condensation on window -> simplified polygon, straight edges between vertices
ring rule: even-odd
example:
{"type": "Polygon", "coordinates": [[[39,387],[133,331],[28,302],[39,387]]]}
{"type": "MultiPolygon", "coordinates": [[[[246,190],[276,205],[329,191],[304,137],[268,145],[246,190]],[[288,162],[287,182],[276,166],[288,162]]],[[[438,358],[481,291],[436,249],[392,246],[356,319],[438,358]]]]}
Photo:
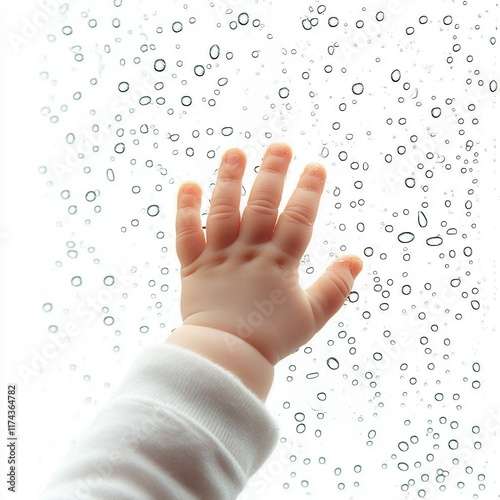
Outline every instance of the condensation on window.
{"type": "Polygon", "coordinates": [[[280,441],[273,454],[245,488],[239,499],[496,498],[500,495],[498,430],[500,426],[497,356],[495,235],[499,202],[496,187],[498,7],[493,1],[447,1],[313,2],[232,0],[149,2],[83,0],[32,5],[10,37],[11,51],[29,55],[45,145],[23,177],[39,197],[31,252],[39,254],[41,281],[28,285],[34,308],[21,310],[33,326],[22,338],[14,372],[22,398],[24,440],[19,481],[34,494],[46,481],[76,435],[107,401],[128,366],[143,347],[161,342],[181,321],[179,264],[176,257],[174,220],[177,191],[183,180],[194,179],[203,187],[202,220],[204,225],[221,155],[228,148],[241,147],[249,158],[241,192],[244,206],[265,148],[272,141],[288,141],[294,153],[282,198],[287,201],[306,162],[323,163],[328,175],[310,245],[299,266],[303,287],[313,283],[335,257],[349,252],[362,256],[365,267],[343,308],[308,344],[278,365],[268,404],[280,427],[280,441]]]}

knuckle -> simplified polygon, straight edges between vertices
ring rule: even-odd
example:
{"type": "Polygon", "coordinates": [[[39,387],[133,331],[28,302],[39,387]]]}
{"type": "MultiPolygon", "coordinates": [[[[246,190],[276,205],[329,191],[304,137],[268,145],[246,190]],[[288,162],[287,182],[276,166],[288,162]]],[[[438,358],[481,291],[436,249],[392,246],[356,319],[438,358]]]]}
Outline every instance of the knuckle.
{"type": "Polygon", "coordinates": [[[266,215],[273,215],[276,213],[277,209],[273,202],[265,197],[261,196],[260,198],[250,201],[247,206],[250,210],[259,214],[266,215]]]}

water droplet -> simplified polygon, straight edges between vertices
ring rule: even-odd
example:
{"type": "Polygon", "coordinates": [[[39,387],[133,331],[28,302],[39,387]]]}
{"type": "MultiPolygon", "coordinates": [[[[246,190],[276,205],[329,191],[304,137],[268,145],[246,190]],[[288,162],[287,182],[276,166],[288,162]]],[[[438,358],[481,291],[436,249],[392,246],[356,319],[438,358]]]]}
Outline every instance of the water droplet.
{"type": "Polygon", "coordinates": [[[175,33],[179,33],[183,29],[183,25],[181,22],[177,21],[172,24],[172,29],[175,33]]]}
{"type": "Polygon", "coordinates": [[[233,128],[231,127],[226,127],[222,128],[221,132],[223,136],[230,136],[233,132],[233,128]]]}
{"type": "Polygon", "coordinates": [[[443,243],[443,239],[439,236],[433,236],[435,237],[431,237],[426,240],[427,245],[432,246],[438,246],[442,244],[443,243]]]}
{"type": "Polygon", "coordinates": [[[415,236],[412,232],[403,232],[399,234],[397,238],[402,243],[409,243],[414,240],[415,236]]]}
{"type": "Polygon", "coordinates": [[[44,312],[48,312],[52,311],[53,306],[52,305],[51,303],[44,303],[42,307],[44,312]]]}
{"type": "Polygon", "coordinates": [[[339,367],[339,362],[335,357],[331,357],[327,359],[327,363],[326,361],[328,367],[333,370],[337,370],[339,367]]]}
{"type": "Polygon", "coordinates": [[[154,217],[158,215],[160,211],[159,206],[157,205],[150,205],[147,209],[147,214],[152,217],[154,217]]]}
{"type": "Polygon", "coordinates": [[[109,275],[105,277],[104,276],[103,283],[107,286],[111,286],[114,284],[115,280],[114,276],[110,275],[109,275]]]}
{"type": "Polygon", "coordinates": [[[166,66],[166,63],[164,59],[156,59],[154,63],[154,68],[157,72],[161,72],[165,70],[166,66]]]}
{"type": "Polygon", "coordinates": [[[71,278],[71,284],[76,287],[81,286],[82,282],[82,278],[79,276],[73,276],[75,277],[71,278]]]}
{"type": "Polygon", "coordinates": [[[106,326],[110,326],[114,324],[114,317],[110,316],[105,316],[107,317],[104,317],[103,321],[106,326]]]}
{"type": "Polygon", "coordinates": [[[359,83],[355,83],[352,87],[352,92],[356,95],[360,95],[362,94],[364,90],[364,86],[363,84],[358,82],[359,83]]]}
{"type": "Polygon", "coordinates": [[[216,44],[215,44],[211,46],[209,50],[209,55],[211,58],[211,59],[215,60],[219,57],[220,53],[220,47],[216,44]]]}
{"type": "Polygon", "coordinates": [[[86,193],[85,197],[86,201],[91,202],[95,201],[97,195],[95,191],[90,191],[86,193]]]}
{"type": "Polygon", "coordinates": [[[404,452],[408,451],[409,447],[408,443],[406,441],[402,441],[398,443],[398,448],[403,452],[404,452]]]}
{"type": "Polygon", "coordinates": [[[194,67],[194,71],[195,75],[202,77],[205,73],[205,67],[202,65],[197,65],[194,67]]]}
{"type": "Polygon", "coordinates": [[[118,90],[121,92],[125,92],[129,90],[129,83],[125,81],[118,83],[118,90]]]}
{"type": "Polygon", "coordinates": [[[330,17],[328,20],[328,24],[330,27],[334,27],[338,26],[339,22],[338,18],[336,17],[330,17]]]}
{"type": "Polygon", "coordinates": [[[436,107],[432,109],[431,112],[432,117],[437,118],[440,116],[441,116],[441,109],[440,107],[436,107]]]}
{"type": "Polygon", "coordinates": [[[114,148],[114,151],[119,154],[123,153],[125,150],[125,144],[123,143],[117,143],[114,148]]]}
{"type": "Polygon", "coordinates": [[[497,81],[495,80],[491,80],[489,84],[489,88],[491,92],[495,92],[497,89],[497,81]]]}
{"type": "Polygon", "coordinates": [[[287,98],[289,95],[289,89],[286,87],[282,87],[284,88],[280,88],[278,93],[281,98],[287,98]]]}
{"type": "Polygon", "coordinates": [[[419,211],[418,214],[418,222],[419,226],[423,228],[427,226],[428,222],[426,215],[421,211],[419,211]]]}
{"type": "Polygon", "coordinates": [[[401,78],[401,73],[399,69],[395,69],[391,74],[391,78],[393,82],[398,82],[401,78]]]}
{"type": "Polygon", "coordinates": [[[192,98],[189,96],[183,96],[181,99],[181,101],[182,105],[186,106],[190,106],[192,103],[192,98]]]}
{"type": "Polygon", "coordinates": [[[238,15],[238,21],[240,25],[244,25],[248,24],[249,20],[249,16],[248,13],[244,12],[243,12],[238,15]]]}
{"type": "Polygon", "coordinates": [[[446,25],[450,25],[452,23],[453,19],[451,15],[448,15],[443,18],[443,23],[446,25]]]}

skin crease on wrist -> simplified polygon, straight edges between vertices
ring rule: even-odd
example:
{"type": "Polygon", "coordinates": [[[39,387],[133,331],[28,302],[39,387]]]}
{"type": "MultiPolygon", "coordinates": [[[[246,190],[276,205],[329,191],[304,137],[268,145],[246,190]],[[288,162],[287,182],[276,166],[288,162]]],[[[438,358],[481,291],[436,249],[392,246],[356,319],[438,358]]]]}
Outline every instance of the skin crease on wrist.
{"type": "Polygon", "coordinates": [[[246,161],[243,151],[236,149],[229,150],[223,156],[212,198],[206,226],[206,238],[200,223],[201,189],[195,182],[185,182],[179,189],[176,220],[176,249],[181,265],[181,311],[183,325],[174,330],[165,342],[186,348],[207,358],[233,373],[262,400],[266,399],[273,381],[274,365],[309,341],[343,305],[363,264],[357,256],[344,256],[331,263],[313,285],[303,291],[298,282],[298,267],[309,243],[326,177],[325,168],[318,164],[309,164],[304,170],[293,194],[279,217],[278,213],[285,176],[293,154],[287,144],[271,144],[267,149],[242,215],[239,210],[242,180],[246,161]]]}

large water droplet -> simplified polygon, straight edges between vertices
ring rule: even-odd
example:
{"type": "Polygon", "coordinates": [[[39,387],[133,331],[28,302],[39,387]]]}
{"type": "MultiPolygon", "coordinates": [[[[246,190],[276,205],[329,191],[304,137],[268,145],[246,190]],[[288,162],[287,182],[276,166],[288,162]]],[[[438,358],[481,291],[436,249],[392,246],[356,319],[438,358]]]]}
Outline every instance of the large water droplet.
{"type": "Polygon", "coordinates": [[[398,82],[401,78],[401,74],[400,70],[396,69],[391,74],[391,78],[393,82],[398,82]]]}
{"type": "Polygon", "coordinates": [[[358,82],[359,83],[355,83],[352,87],[352,92],[356,95],[360,95],[363,93],[364,89],[364,88],[363,84],[358,82]]]}
{"type": "Polygon", "coordinates": [[[157,59],[154,63],[154,69],[159,72],[164,71],[166,67],[166,63],[164,59],[157,59]]]}
{"type": "Polygon", "coordinates": [[[331,357],[327,359],[327,365],[330,369],[335,370],[339,368],[339,362],[335,357],[331,357]]]}
{"type": "Polygon", "coordinates": [[[414,240],[415,236],[412,232],[403,232],[398,235],[398,240],[402,243],[408,243],[414,240]]]}

